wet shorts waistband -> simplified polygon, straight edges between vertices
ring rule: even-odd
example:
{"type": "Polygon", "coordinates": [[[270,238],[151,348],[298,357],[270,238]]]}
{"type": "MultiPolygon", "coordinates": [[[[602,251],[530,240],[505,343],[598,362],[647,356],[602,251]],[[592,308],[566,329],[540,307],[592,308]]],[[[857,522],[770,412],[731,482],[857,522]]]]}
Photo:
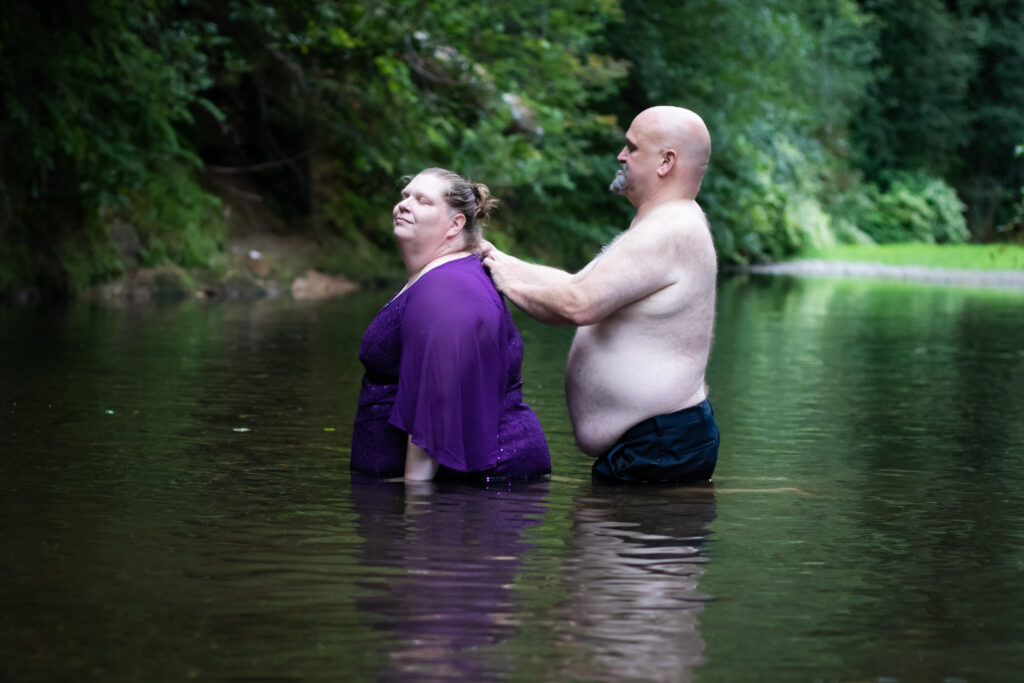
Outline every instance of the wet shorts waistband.
{"type": "Polygon", "coordinates": [[[713,414],[709,400],[705,399],[700,403],[674,412],[647,418],[628,430],[618,439],[619,443],[644,436],[670,426],[677,426],[689,423],[695,423],[710,418],[713,414]]]}

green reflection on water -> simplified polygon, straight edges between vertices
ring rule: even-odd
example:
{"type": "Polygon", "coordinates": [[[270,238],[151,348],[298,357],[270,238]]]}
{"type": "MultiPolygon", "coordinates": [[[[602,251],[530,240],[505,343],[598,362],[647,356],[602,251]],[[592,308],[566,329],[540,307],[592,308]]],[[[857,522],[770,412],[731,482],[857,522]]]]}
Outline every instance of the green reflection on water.
{"type": "MultiPolygon", "coordinates": [[[[496,604],[478,606],[480,632],[496,634],[494,642],[426,659],[454,666],[464,656],[498,679],[560,680],[575,674],[592,681],[632,675],[665,680],[1011,680],[1023,664],[1019,582],[1024,565],[1024,296],[887,282],[738,278],[723,280],[708,383],[723,439],[714,493],[611,490],[591,486],[588,459],[574,447],[561,378],[572,333],[517,317],[526,347],[524,393],[548,433],[555,474],[499,557],[484,545],[446,576],[495,580],[496,604]]],[[[370,291],[329,302],[200,303],[127,309],[0,310],[0,478],[4,625],[0,650],[7,679],[297,678],[335,680],[340,672],[371,679],[413,642],[402,635],[402,605],[393,592],[425,575],[401,542],[379,551],[390,533],[414,540],[423,520],[395,511],[374,517],[347,474],[347,454],[361,370],[356,359],[362,331],[390,293],[370,291]]],[[[468,493],[465,531],[489,509],[468,493]]],[[[450,511],[460,495],[443,492],[420,502],[450,511]]]]}
{"type": "Polygon", "coordinates": [[[1010,680],[1022,662],[1005,644],[1021,640],[1024,612],[1013,579],[1024,567],[1021,485],[1024,481],[1024,386],[1024,298],[1018,293],[984,292],[880,282],[782,279],[726,280],[721,293],[716,343],[708,380],[724,439],[716,481],[720,490],[711,570],[702,585],[717,601],[701,618],[710,662],[701,672],[702,680],[755,680],[765,670],[782,678],[851,680],[880,677],[907,680],[972,679],[981,671],[985,680],[1010,680]]]}

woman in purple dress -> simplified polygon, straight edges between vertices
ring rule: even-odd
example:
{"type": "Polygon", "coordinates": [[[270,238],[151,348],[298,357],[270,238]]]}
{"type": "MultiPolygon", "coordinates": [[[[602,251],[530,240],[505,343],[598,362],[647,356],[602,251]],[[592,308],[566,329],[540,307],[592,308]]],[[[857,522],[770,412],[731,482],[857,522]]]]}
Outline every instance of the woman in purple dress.
{"type": "Polygon", "coordinates": [[[539,420],[522,399],[521,363],[523,356],[522,340],[506,306],[487,276],[475,251],[481,238],[481,223],[495,203],[485,185],[470,183],[451,171],[432,167],[416,175],[403,190],[393,213],[394,234],[409,276],[404,288],[381,309],[364,334],[359,355],[365,369],[353,433],[351,469],[380,477],[404,476],[406,480],[428,480],[437,477],[473,477],[485,480],[534,477],[550,473],[550,456],[539,420]]]}

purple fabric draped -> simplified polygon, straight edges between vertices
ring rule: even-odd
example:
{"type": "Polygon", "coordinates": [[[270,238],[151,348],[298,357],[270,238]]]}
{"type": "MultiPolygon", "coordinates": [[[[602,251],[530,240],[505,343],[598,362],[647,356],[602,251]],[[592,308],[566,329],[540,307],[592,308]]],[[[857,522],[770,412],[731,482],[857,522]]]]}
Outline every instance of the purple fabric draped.
{"type": "Polygon", "coordinates": [[[508,310],[475,255],[436,266],[382,308],[364,334],[359,354],[365,370],[353,433],[351,468],[379,476],[400,476],[404,471],[407,434],[446,470],[506,477],[534,477],[550,472],[550,457],[537,415],[522,401],[520,371],[523,354],[522,341],[508,310]]]}

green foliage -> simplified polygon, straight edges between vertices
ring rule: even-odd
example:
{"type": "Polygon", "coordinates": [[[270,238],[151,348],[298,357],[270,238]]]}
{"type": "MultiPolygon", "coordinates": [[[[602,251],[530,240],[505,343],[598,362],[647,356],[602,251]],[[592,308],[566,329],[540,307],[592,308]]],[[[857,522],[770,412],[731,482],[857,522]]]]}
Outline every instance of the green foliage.
{"type": "MultiPolygon", "coordinates": [[[[999,226],[999,231],[1006,233],[1017,233],[1020,238],[1024,241],[1024,184],[1022,184],[1013,205],[1012,212],[1009,219],[1003,224],[999,226]]],[[[1024,159],[1024,144],[1020,144],[1015,147],[1015,157],[1019,159],[1024,159]]]]}
{"type": "Polygon", "coordinates": [[[878,58],[872,67],[879,77],[864,107],[853,120],[856,136],[856,163],[872,180],[877,180],[893,169],[921,170],[949,181],[969,206],[968,216],[971,230],[979,238],[992,238],[996,227],[1010,218],[1013,196],[1005,190],[1019,186],[1024,179],[1021,169],[1014,165],[1010,153],[1024,128],[1024,14],[1017,0],[981,0],[964,3],[944,3],[939,0],[872,0],[863,6],[877,17],[881,28],[878,58]]]}
{"type": "MultiPolygon", "coordinates": [[[[218,270],[223,268],[224,225],[220,214],[221,202],[198,185],[190,168],[183,164],[170,164],[159,174],[154,174],[138,192],[128,197],[126,204],[129,213],[122,217],[138,230],[140,241],[139,257],[141,265],[150,266],[172,263],[187,267],[198,267],[218,270]]],[[[119,212],[115,204],[106,209],[104,224],[113,224],[113,216],[119,212]]]]}
{"type": "Polygon", "coordinates": [[[632,207],[607,192],[622,134],[634,115],[651,104],[677,104],[700,112],[711,130],[715,153],[701,193],[722,260],[742,263],[782,259],[804,249],[865,240],[955,242],[965,240],[962,199],[976,237],[1021,222],[1017,191],[1024,183],[1024,170],[1010,155],[1024,125],[1024,18],[1014,0],[942,3],[937,0],[770,0],[755,4],[708,0],[528,0],[490,5],[449,0],[386,0],[382,2],[233,0],[214,4],[191,0],[59,0],[47,4],[10,0],[0,12],[0,143],[6,151],[0,190],[0,291],[33,285],[73,291],[145,264],[219,268],[226,237],[219,204],[208,188],[259,201],[289,229],[334,246],[322,265],[371,278],[398,267],[388,221],[401,176],[441,165],[488,184],[504,204],[491,226],[491,236],[515,252],[572,268],[628,223],[632,207]]]}
{"type": "Polygon", "coordinates": [[[881,243],[908,242],[939,243],[965,243],[969,237],[964,216],[964,206],[952,188],[942,180],[919,173],[894,173],[884,187],[869,184],[867,194],[869,201],[860,207],[855,219],[859,228],[874,241],[881,243]]]}
{"type": "Polygon", "coordinates": [[[861,144],[861,165],[873,178],[891,168],[919,168],[938,174],[946,173],[958,160],[957,152],[970,138],[971,104],[967,97],[971,81],[978,71],[977,47],[980,37],[978,22],[969,17],[961,17],[940,0],[870,0],[863,5],[878,17],[881,30],[878,43],[879,51],[875,66],[880,76],[873,89],[871,98],[865,101],[864,114],[854,121],[861,144]]]}
{"type": "MultiPolygon", "coordinates": [[[[6,243],[22,246],[0,257],[0,287],[6,289],[34,284],[50,289],[74,290],[117,274],[123,268],[107,236],[109,207],[130,202],[133,196],[157,196],[176,181],[164,175],[181,166],[199,162],[178,128],[192,120],[190,107],[203,102],[198,94],[209,85],[204,54],[200,51],[209,27],[175,21],[166,14],[169,3],[156,0],[141,2],[56,2],[43,5],[22,0],[11,0],[0,19],[0,90],[7,116],[0,117],[0,147],[15,151],[5,156],[0,195],[0,235],[6,243]]],[[[181,225],[168,225],[163,230],[179,229],[181,225]]]]}
{"type": "Polygon", "coordinates": [[[245,141],[229,150],[223,161],[243,167],[315,150],[337,161],[315,179],[301,170],[290,174],[287,164],[256,179],[268,193],[286,187],[288,210],[313,216],[314,228],[383,248],[390,247],[389,217],[400,177],[430,166],[443,166],[487,183],[509,208],[502,231],[529,242],[547,232],[533,227],[534,220],[547,215],[551,196],[574,190],[576,180],[591,173],[590,140],[608,126],[588,105],[595,97],[613,92],[615,79],[624,73],[623,65],[593,52],[597,31],[620,16],[615,1],[564,0],[553,4],[536,0],[494,7],[443,0],[396,0],[379,6],[331,2],[279,6],[253,2],[232,4],[231,22],[221,25],[221,63],[232,65],[232,78],[222,78],[208,96],[229,116],[221,134],[245,141]],[[237,101],[259,101],[259,109],[237,110],[237,101]]]}
{"type": "Polygon", "coordinates": [[[711,132],[715,152],[701,193],[722,259],[744,262],[783,258],[807,244],[824,244],[834,241],[832,224],[823,202],[834,189],[834,177],[845,168],[842,158],[849,146],[848,129],[849,111],[858,107],[871,74],[866,67],[875,52],[872,23],[853,2],[773,2],[749,4],[703,0],[681,4],[666,0],[625,2],[626,15],[640,19],[637,27],[621,39],[621,48],[634,66],[630,73],[631,111],[656,103],[678,104],[695,110],[705,118],[711,132]]]}
{"type": "Polygon", "coordinates": [[[972,162],[952,179],[970,206],[971,228],[973,233],[981,239],[995,238],[1015,224],[1024,225],[1016,189],[1024,185],[1024,165],[1011,152],[1019,145],[1024,124],[1024,12],[1017,0],[990,0],[975,7],[974,12],[981,16],[984,40],[979,49],[981,64],[976,78],[972,81],[969,102],[974,115],[973,133],[965,154],[972,162]]]}

